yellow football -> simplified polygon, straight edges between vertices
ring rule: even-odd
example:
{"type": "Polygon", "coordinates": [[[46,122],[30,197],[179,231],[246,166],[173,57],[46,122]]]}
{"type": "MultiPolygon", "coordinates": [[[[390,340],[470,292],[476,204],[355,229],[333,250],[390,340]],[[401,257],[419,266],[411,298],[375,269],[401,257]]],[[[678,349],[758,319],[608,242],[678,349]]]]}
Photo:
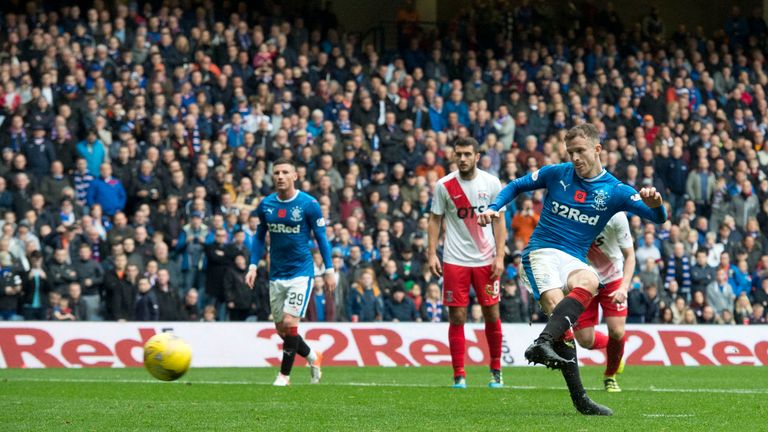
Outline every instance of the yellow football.
{"type": "Polygon", "coordinates": [[[173,333],[168,332],[164,332],[151,337],[144,346],[144,364],[146,368],[153,377],[163,381],[172,381],[178,379],[186,373],[190,366],[192,354],[190,346],[182,339],[173,333]]]}

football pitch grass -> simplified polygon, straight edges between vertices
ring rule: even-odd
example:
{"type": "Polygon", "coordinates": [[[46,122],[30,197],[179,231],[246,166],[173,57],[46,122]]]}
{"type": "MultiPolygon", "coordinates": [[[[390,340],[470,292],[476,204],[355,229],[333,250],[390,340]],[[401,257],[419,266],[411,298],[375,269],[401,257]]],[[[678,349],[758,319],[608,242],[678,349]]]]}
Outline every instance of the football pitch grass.
{"type": "Polygon", "coordinates": [[[610,394],[602,390],[602,367],[582,368],[582,376],[592,398],[614,409],[614,417],[586,417],[577,413],[571,404],[559,372],[537,368],[505,368],[505,389],[487,389],[488,370],[480,367],[468,368],[468,390],[451,389],[451,369],[444,367],[404,368],[375,368],[327,367],[320,385],[310,385],[307,367],[295,367],[291,388],[271,387],[277,368],[212,369],[194,368],[177,382],[167,383],[153,380],[144,369],[0,369],[0,431],[382,431],[582,431],[691,431],[748,431],[768,429],[768,370],[763,367],[628,367],[618,380],[624,391],[610,394]]]}

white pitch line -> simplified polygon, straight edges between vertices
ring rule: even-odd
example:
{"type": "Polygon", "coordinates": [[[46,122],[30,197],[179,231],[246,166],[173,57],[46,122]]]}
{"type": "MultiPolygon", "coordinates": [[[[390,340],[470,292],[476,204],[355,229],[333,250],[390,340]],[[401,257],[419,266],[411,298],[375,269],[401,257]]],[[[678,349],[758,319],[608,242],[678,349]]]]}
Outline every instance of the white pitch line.
{"type": "MultiPolygon", "coordinates": [[[[145,379],[100,379],[88,378],[84,379],[54,378],[45,379],[41,378],[6,378],[7,382],[41,382],[64,383],[114,383],[145,384],[198,385],[246,385],[271,386],[272,382],[234,380],[230,381],[212,380],[186,381],[179,381],[168,383],[157,380],[145,379]]],[[[737,388],[727,389],[714,389],[658,388],[654,387],[646,388],[631,388],[623,387],[623,390],[637,392],[676,393],[735,394],[768,394],[768,389],[741,389],[737,388]]],[[[409,388],[451,388],[447,385],[410,383],[411,384],[363,382],[350,382],[346,383],[324,383],[319,385],[326,386],[351,387],[376,387],[409,388]]],[[[507,385],[503,388],[510,390],[565,390],[565,387],[557,386],[523,386],[507,385]]],[[[588,387],[587,390],[594,391],[602,390],[602,387],[588,387]]],[[[303,386],[312,384],[306,383],[295,383],[294,385],[303,386]]],[[[2,385],[2,379],[0,379],[0,385],[2,385]]]]}
{"type": "Polygon", "coordinates": [[[708,393],[743,394],[768,394],[768,390],[764,389],[677,389],[657,388],[652,386],[646,391],[664,393],[708,393]]]}
{"type": "Polygon", "coordinates": [[[660,418],[683,418],[694,417],[694,414],[642,414],[643,417],[660,418]]]}

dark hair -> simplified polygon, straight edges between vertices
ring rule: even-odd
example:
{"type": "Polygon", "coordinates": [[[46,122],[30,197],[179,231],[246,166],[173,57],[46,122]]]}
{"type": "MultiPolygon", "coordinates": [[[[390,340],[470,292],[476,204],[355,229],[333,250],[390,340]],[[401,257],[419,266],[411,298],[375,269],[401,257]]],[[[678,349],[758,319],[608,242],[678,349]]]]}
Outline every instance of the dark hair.
{"type": "Polygon", "coordinates": [[[479,149],[478,141],[471,137],[466,138],[460,138],[456,139],[453,145],[454,149],[457,147],[472,147],[474,153],[477,153],[479,149]]]}
{"type": "Polygon", "coordinates": [[[597,145],[600,141],[599,132],[596,126],[590,123],[585,123],[573,127],[566,133],[565,140],[566,143],[577,137],[583,138],[597,145]]]}
{"type": "Polygon", "coordinates": [[[282,165],[285,164],[290,165],[295,168],[296,170],[297,166],[293,160],[286,158],[282,157],[280,158],[279,158],[273,162],[273,167],[278,165],[282,165]]]}

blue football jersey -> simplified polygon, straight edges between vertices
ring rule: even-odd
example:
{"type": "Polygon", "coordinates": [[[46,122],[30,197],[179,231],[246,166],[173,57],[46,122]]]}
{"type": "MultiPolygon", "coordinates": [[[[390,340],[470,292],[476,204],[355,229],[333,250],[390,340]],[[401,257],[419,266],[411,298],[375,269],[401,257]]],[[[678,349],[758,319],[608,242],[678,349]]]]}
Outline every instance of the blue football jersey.
{"type": "Polygon", "coordinates": [[[667,217],[664,206],[652,209],[645,205],[637,191],[617,179],[605,170],[598,175],[590,179],[581,178],[576,174],[572,162],[547,166],[512,181],[501,191],[494,202],[489,208],[497,211],[513,199],[520,193],[537,189],[547,189],[543,209],[538,223],[527,246],[526,251],[544,248],[554,248],[586,262],[586,256],[590,246],[614,214],[620,211],[626,211],[659,224],[664,222],[667,217]]]}
{"type": "Polygon", "coordinates": [[[284,201],[279,199],[275,192],[262,200],[256,210],[260,222],[252,244],[251,264],[257,264],[264,252],[264,245],[267,231],[270,235],[270,278],[275,280],[288,279],[303,276],[314,277],[314,264],[312,254],[313,243],[312,238],[313,233],[327,270],[332,267],[330,247],[326,234],[326,224],[318,202],[311,196],[299,190],[294,198],[284,201]]]}

